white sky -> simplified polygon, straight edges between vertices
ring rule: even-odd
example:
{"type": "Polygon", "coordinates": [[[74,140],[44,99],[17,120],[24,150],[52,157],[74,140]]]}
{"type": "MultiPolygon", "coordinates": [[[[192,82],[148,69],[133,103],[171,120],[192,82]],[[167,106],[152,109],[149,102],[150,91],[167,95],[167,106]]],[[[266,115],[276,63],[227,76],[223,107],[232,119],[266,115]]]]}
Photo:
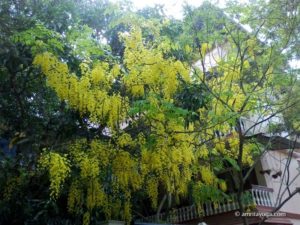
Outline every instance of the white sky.
{"type": "MultiPolygon", "coordinates": [[[[153,6],[156,4],[160,4],[165,6],[165,11],[168,16],[171,16],[177,19],[182,19],[183,17],[183,13],[182,6],[187,3],[188,4],[193,6],[198,7],[202,4],[204,0],[130,0],[132,1],[135,8],[136,9],[140,9],[147,6],[153,6]]],[[[221,8],[225,7],[226,1],[227,0],[212,0],[211,2],[217,6],[221,8]]],[[[300,60],[292,60],[291,62],[290,60],[290,65],[294,68],[299,68],[300,70],[300,60]]],[[[119,2],[123,0],[121,0],[110,0],[113,2],[119,2]]],[[[248,2],[248,0],[239,0],[239,2],[248,2]]],[[[246,31],[247,30],[251,29],[249,27],[245,27],[246,31]]]]}
{"type": "MultiPolygon", "coordinates": [[[[204,0],[130,0],[133,2],[135,9],[140,9],[147,6],[153,6],[156,4],[164,5],[165,7],[165,11],[168,16],[172,16],[177,19],[181,19],[183,16],[182,6],[186,3],[193,6],[198,7],[202,4],[204,0]]],[[[224,7],[225,5],[226,0],[215,0],[217,6],[220,7],[224,7]]],[[[122,0],[120,0],[110,0],[113,2],[118,2],[122,0]]]]}

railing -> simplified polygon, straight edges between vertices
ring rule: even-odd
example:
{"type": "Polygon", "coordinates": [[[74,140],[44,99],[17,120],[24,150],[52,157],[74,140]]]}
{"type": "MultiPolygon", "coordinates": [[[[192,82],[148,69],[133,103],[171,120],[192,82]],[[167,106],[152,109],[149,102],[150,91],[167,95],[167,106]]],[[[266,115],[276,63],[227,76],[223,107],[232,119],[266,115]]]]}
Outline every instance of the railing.
{"type": "Polygon", "coordinates": [[[273,199],[273,189],[271,188],[263,187],[265,186],[252,185],[251,193],[252,195],[253,201],[256,205],[263,206],[274,207],[275,205],[273,199]]]}
{"type": "MultiPolygon", "coordinates": [[[[218,202],[207,202],[201,206],[192,205],[171,210],[167,213],[164,212],[157,215],[153,215],[145,218],[140,221],[142,222],[157,222],[164,221],[168,223],[180,223],[191,220],[197,219],[202,217],[207,216],[215,215],[221,213],[228,212],[239,209],[237,198],[237,194],[233,194],[226,198],[222,201],[218,202]]],[[[274,205],[272,196],[273,192],[273,189],[261,186],[253,185],[251,189],[243,193],[242,198],[243,203],[245,206],[249,206],[253,205],[258,206],[264,206],[273,207],[274,205]]]]}
{"type": "Polygon", "coordinates": [[[142,220],[142,222],[154,222],[165,221],[171,223],[177,223],[185,221],[187,221],[195,219],[202,217],[203,213],[202,212],[199,208],[194,205],[190,205],[192,206],[188,206],[175,209],[169,211],[168,215],[165,213],[161,213],[157,215],[153,215],[145,218],[145,219],[142,220]]]}

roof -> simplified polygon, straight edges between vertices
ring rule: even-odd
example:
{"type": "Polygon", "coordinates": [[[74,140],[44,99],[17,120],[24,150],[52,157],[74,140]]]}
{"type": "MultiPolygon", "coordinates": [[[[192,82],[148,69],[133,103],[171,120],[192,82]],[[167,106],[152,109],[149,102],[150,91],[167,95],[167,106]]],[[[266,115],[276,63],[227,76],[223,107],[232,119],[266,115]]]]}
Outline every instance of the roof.
{"type": "Polygon", "coordinates": [[[266,146],[268,146],[268,149],[270,150],[274,150],[293,149],[300,149],[300,143],[294,140],[291,140],[285,137],[279,136],[272,136],[261,133],[259,133],[252,136],[250,137],[258,139],[257,140],[257,141],[266,146]]]}

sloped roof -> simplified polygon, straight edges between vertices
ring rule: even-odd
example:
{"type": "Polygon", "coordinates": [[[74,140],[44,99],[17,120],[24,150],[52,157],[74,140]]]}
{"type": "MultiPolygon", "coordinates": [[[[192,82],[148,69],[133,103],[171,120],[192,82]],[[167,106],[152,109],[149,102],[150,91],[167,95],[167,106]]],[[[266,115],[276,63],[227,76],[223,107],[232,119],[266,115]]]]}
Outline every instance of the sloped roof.
{"type": "Polygon", "coordinates": [[[269,150],[275,150],[292,149],[300,149],[300,143],[296,141],[283,137],[279,136],[272,136],[261,133],[258,133],[251,137],[258,139],[257,140],[258,142],[268,147],[269,150]]]}

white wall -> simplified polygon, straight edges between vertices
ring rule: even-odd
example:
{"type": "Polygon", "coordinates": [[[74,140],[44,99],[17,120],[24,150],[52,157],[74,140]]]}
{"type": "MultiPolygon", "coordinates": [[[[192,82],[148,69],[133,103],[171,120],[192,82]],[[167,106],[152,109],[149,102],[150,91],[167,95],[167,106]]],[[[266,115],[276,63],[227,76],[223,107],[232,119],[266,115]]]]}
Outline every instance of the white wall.
{"type": "Polygon", "coordinates": [[[264,133],[266,134],[270,132],[269,129],[270,125],[273,124],[281,124],[283,123],[283,119],[281,114],[278,114],[278,115],[271,118],[268,118],[271,116],[267,115],[262,115],[256,114],[258,115],[253,115],[248,117],[248,118],[245,117],[241,118],[241,119],[243,123],[243,128],[244,132],[247,132],[246,136],[249,136],[260,133],[264,133]]]}
{"type": "Polygon", "coordinates": [[[294,225],[300,225],[300,220],[298,219],[290,219],[289,217],[289,219],[293,224],[294,225]]]}
{"type": "MultiPolygon", "coordinates": [[[[278,194],[283,195],[282,202],[288,195],[287,191],[283,194],[283,191],[286,190],[287,185],[286,184],[288,176],[286,171],[284,175],[284,170],[287,162],[288,154],[288,150],[279,150],[275,151],[269,151],[262,157],[261,162],[262,169],[264,170],[271,169],[271,175],[266,174],[262,175],[257,173],[259,181],[263,178],[260,176],[264,176],[267,187],[274,188],[273,199],[275,203],[278,195],[278,194]],[[281,177],[274,178],[271,176],[279,171],[283,171],[281,177]],[[282,186],[280,190],[281,183],[282,186]]],[[[300,178],[299,171],[300,173],[299,167],[300,155],[299,153],[295,153],[292,158],[288,171],[289,171],[289,188],[292,193],[296,187],[300,187],[300,178]],[[292,181],[295,177],[296,179],[292,181]]],[[[293,198],[288,201],[280,210],[280,211],[293,213],[300,214],[300,194],[296,194],[293,198]]],[[[279,202],[276,203],[279,205],[279,202]]]]}
{"type": "MultiPolygon", "coordinates": [[[[207,71],[211,68],[216,67],[218,63],[221,59],[224,59],[227,55],[229,51],[229,44],[225,43],[225,44],[217,46],[210,51],[206,54],[203,61],[204,61],[205,71],[207,71]]],[[[194,67],[199,69],[202,70],[203,70],[202,64],[201,60],[198,60],[194,65],[194,67]]]]}

